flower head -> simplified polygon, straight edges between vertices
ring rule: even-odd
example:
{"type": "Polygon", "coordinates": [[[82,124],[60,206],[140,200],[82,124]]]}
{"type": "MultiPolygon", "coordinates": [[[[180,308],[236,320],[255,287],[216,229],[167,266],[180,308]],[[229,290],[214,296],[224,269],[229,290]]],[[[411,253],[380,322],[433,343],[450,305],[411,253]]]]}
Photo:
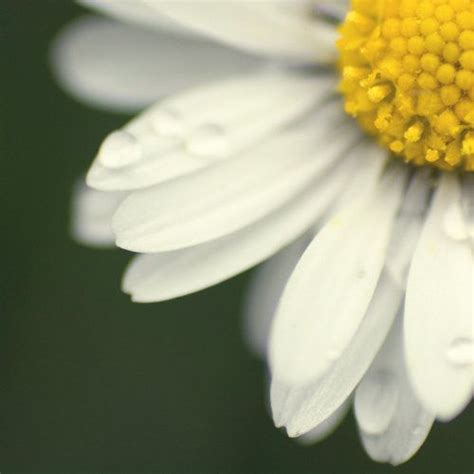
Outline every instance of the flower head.
{"type": "MultiPolygon", "coordinates": [[[[258,272],[247,303],[247,333],[251,346],[268,361],[271,377],[271,405],[275,423],[306,442],[320,438],[335,427],[352,400],[364,446],[373,459],[398,464],[410,458],[423,443],[435,419],[452,420],[469,402],[472,394],[474,223],[472,52],[472,3],[468,0],[353,0],[351,11],[345,2],[143,2],[87,2],[112,14],[160,30],[143,36],[134,28],[107,24],[108,34],[128,45],[132,37],[138,49],[113,55],[113,76],[101,50],[112,43],[96,40],[94,49],[80,47],[85,38],[66,31],[56,50],[58,72],[77,95],[103,96],[127,107],[158,94],[164,97],[104,140],[86,179],[92,190],[80,186],[76,200],[76,234],[81,240],[102,245],[107,241],[137,253],[126,272],[122,287],[136,302],[154,302],[176,297],[211,286],[266,260],[258,272]],[[140,76],[134,56],[140,51],[154,65],[141,80],[150,95],[135,95],[132,78],[140,76]],[[173,81],[162,81],[166,68],[184,82],[196,79],[198,84],[176,93],[173,81]],[[202,34],[251,54],[246,55],[204,40],[202,34]],[[347,14],[338,39],[336,21],[342,11],[347,14]],[[370,133],[363,133],[344,109],[370,133]],[[338,83],[345,102],[337,95],[338,83]],[[80,68],[85,61],[92,70],[80,68]]],[[[91,38],[90,23],[82,24],[87,39],[91,38]]]]}

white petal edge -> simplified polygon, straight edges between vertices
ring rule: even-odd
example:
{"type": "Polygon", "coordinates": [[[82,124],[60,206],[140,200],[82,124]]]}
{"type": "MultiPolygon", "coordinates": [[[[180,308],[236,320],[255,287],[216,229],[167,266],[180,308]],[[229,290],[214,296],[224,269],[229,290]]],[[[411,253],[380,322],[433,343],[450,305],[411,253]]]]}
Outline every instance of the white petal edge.
{"type": "Polygon", "coordinates": [[[305,445],[311,445],[319,442],[330,436],[331,434],[335,432],[346,416],[350,409],[352,400],[349,398],[324,421],[314,428],[297,439],[300,444],[305,445]]]}
{"type": "Polygon", "coordinates": [[[76,98],[90,105],[125,112],[139,110],[160,98],[167,96],[188,87],[250,71],[262,63],[259,60],[199,38],[189,38],[170,33],[140,29],[135,26],[86,15],[70,23],[58,34],[51,51],[51,64],[57,79],[62,87],[76,98]]]}
{"type": "Polygon", "coordinates": [[[471,244],[468,238],[458,239],[455,232],[452,236],[449,217],[452,211],[461,213],[461,187],[455,175],[446,174],[442,176],[413,259],[409,274],[406,300],[405,319],[405,335],[406,355],[408,370],[416,392],[426,409],[434,413],[440,420],[450,420],[459,414],[469,402],[472,395],[473,372],[474,262],[471,244]]]}

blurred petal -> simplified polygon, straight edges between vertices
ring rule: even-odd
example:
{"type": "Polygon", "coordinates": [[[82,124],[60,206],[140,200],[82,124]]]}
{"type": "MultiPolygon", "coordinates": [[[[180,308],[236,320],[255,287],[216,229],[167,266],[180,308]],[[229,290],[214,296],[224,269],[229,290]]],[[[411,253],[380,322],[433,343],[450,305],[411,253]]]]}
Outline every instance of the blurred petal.
{"type": "MultiPolygon", "coordinates": [[[[410,268],[406,300],[405,323],[405,334],[407,366],[416,392],[425,407],[442,420],[450,420],[461,412],[471,399],[473,378],[474,276],[474,258],[461,203],[461,187],[456,175],[444,174],[441,179],[410,268]]],[[[471,186],[470,191],[472,197],[473,190],[471,186]]]]}
{"type": "Polygon", "coordinates": [[[403,355],[401,316],[392,329],[390,336],[356,391],[355,398],[355,413],[364,446],[371,458],[380,462],[387,462],[397,465],[407,461],[416,453],[425,440],[434,421],[433,415],[426,411],[417,399],[409,382],[403,355]]]}
{"type": "Polygon", "coordinates": [[[119,192],[111,193],[100,192],[87,187],[82,181],[76,185],[73,196],[72,205],[72,236],[79,242],[90,246],[103,247],[113,247],[115,244],[115,237],[111,228],[111,221],[113,215],[121,201],[126,197],[126,193],[119,192]]]}
{"type": "Polygon", "coordinates": [[[336,27],[315,16],[308,1],[272,1],[258,2],[236,1],[217,2],[213,1],[185,2],[177,0],[164,1],[146,0],[149,7],[183,25],[227,44],[254,52],[275,56],[280,56],[307,61],[329,61],[335,58],[335,42],[337,38],[336,27]]]}
{"type": "Polygon", "coordinates": [[[89,104],[121,111],[133,111],[149,105],[157,99],[176,92],[187,87],[251,70],[259,63],[256,59],[198,38],[192,38],[141,29],[132,25],[123,24],[108,20],[87,16],[71,22],[57,37],[52,50],[52,66],[59,82],[65,89],[77,98],[89,104]]]}
{"type": "MultiPolygon", "coordinates": [[[[306,250],[288,283],[279,308],[272,331],[270,351],[270,361],[272,373],[277,379],[296,385],[310,382],[323,375],[345,350],[359,327],[367,311],[383,267],[393,224],[403,196],[404,168],[396,166],[382,178],[370,197],[350,205],[334,215],[306,250]]],[[[375,149],[373,153],[384,154],[382,150],[375,149]]],[[[380,156],[374,156],[374,160],[382,161],[380,156]]]]}

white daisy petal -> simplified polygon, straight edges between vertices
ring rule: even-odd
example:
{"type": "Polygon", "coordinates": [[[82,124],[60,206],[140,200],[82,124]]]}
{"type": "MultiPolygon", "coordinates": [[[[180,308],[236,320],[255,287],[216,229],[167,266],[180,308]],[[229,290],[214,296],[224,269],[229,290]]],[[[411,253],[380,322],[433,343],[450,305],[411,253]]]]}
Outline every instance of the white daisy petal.
{"type": "Polygon", "coordinates": [[[191,29],[233,46],[262,54],[281,56],[307,61],[329,61],[335,58],[335,42],[337,37],[336,28],[313,16],[308,2],[300,2],[295,5],[292,1],[277,1],[255,2],[235,1],[217,2],[213,1],[185,2],[174,0],[166,1],[146,0],[148,6],[191,29]]]}
{"type": "Polygon", "coordinates": [[[351,403],[351,399],[348,399],[324,421],[315,428],[298,438],[299,442],[304,445],[312,445],[330,436],[340,425],[350,409],[351,403]]]}
{"type": "Polygon", "coordinates": [[[400,281],[399,275],[405,275],[411,259],[411,254],[406,252],[407,242],[415,243],[418,237],[426,207],[430,187],[428,178],[422,172],[412,180],[399,215],[391,238],[386,265],[366,314],[347,349],[324,376],[305,386],[289,386],[274,378],[272,382],[272,412],[277,426],[286,426],[290,436],[297,436],[324,422],[351,394],[372,362],[387,335],[400,305],[403,296],[404,286],[400,281]],[[400,271],[394,277],[393,266],[400,271]],[[406,232],[402,236],[402,229],[406,232]]]}
{"type": "Polygon", "coordinates": [[[283,132],[269,141],[250,150],[245,154],[194,174],[147,189],[134,192],[121,205],[113,219],[113,228],[117,237],[117,245],[126,249],[146,253],[173,250],[197,245],[232,233],[258,220],[277,209],[293,198],[319,176],[334,165],[344,151],[359,138],[358,131],[347,122],[339,123],[327,117],[328,111],[322,110],[314,117],[292,131],[283,132]],[[326,140],[330,141],[326,146],[320,147],[326,140]],[[314,150],[319,150],[319,154],[315,155],[314,150]]]}
{"type": "Polygon", "coordinates": [[[189,90],[157,104],[106,139],[87,177],[88,184],[96,189],[107,190],[135,189],[152,185],[215,164],[221,160],[231,157],[259,141],[266,136],[306,113],[328,94],[335,86],[334,78],[325,74],[314,77],[282,71],[274,71],[240,77],[189,90]],[[116,138],[126,134],[135,146],[122,146],[124,141],[116,138]],[[131,155],[125,163],[115,157],[125,154],[131,155]]]}
{"type": "Polygon", "coordinates": [[[465,238],[460,239],[457,227],[452,228],[452,212],[462,215],[460,185],[457,177],[447,174],[442,177],[413,259],[409,275],[406,300],[405,335],[408,368],[417,394],[426,408],[434,413],[439,419],[448,420],[458,415],[471,399],[473,375],[473,360],[474,262],[472,248],[466,231],[465,238]]]}
{"type": "Polygon", "coordinates": [[[354,165],[354,160],[349,159],[334,170],[334,176],[330,175],[279,210],[253,225],[225,237],[198,246],[176,251],[157,254],[142,255],[135,258],[126,273],[123,285],[124,291],[131,294],[134,301],[141,302],[161,301],[203,289],[233,276],[259,263],[280,250],[305,232],[336,198],[339,191],[349,179],[354,165]]]}
{"type": "Polygon", "coordinates": [[[176,92],[184,88],[248,71],[256,67],[259,60],[199,38],[192,38],[140,29],[134,26],[89,16],[71,22],[57,37],[52,50],[52,65],[59,82],[65,89],[77,98],[91,105],[96,105],[121,111],[134,111],[149,105],[159,98],[176,92]]]}
{"type": "Polygon", "coordinates": [[[413,456],[422,445],[428,434],[434,421],[434,416],[426,411],[417,399],[409,382],[403,355],[401,316],[392,329],[390,336],[356,391],[354,404],[356,417],[364,446],[371,458],[380,462],[388,462],[395,465],[405,462],[413,456]]]}
{"type": "Polygon", "coordinates": [[[350,205],[333,217],[309,246],[292,275],[283,296],[272,331],[270,350],[270,361],[273,375],[278,379],[293,384],[305,384],[320,376],[330,368],[346,348],[364,317],[376,287],[383,265],[394,220],[402,198],[405,170],[398,166],[388,172],[368,198],[350,205]]]}
{"type": "Polygon", "coordinates": [[[244,335],[250,349],[257,355],[263,358],[266,356],[271,323],[273,319],[279,300],[287,281],[308,243],[308,236],[304,236],[296,241],[268,260],[256,271],[247,294],[244,312],[244,335]]]}
{"type": "Polygon", "coordinates": [[[71,232],[74,238],[79,242],[90,246],[103,247],[112,247],[115,243],[115,237],[112,231],[111,224],[111,219],[119,204],[126,198],[126,193],[119,192],[111,193],[100,192],[87,187],[82,180],[75,186],[72,202],[72,227],[71,232]]]}
{"type": "Polygon", "coordinates": [[[399,288],[387,275],[383,275],[380,281],[366,316],[362,322],[350,345],[327,374],[311,383],[304,385],[290,385],[274,377],[272,378],[271,395],[272,412],[276,426],[285,426],[290,437],[298,437],[323,423],[346,401],[361,379],[373,360],[389,330],[397,311],[403,295],[399,288]]]}

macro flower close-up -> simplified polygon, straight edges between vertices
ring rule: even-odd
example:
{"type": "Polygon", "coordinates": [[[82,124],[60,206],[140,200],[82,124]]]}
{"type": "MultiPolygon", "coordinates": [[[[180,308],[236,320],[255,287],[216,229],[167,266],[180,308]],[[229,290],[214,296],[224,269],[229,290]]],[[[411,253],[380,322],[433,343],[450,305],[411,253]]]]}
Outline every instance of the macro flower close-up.
{"type": "Polygon", "coordinates": [[[94,245],[114,245],[136,253],[125,272],[121,287],[136,302],[157,302],[185,295],[221,282],[266,260],[255,279],[247,307],[247,337],[255,351],[269,362],[271,412],[276,426],[285,428],[290,437],[320,438],[342,418],[345,406],[352,401],[363,445],[372,459],[397,465],[406,461],[421,447],[435,419],[447,421],[459,415],[472,398],[473,376],[474,112],[474,6],[470,0],[355,0],[351,2],[82,2],[105,13],[149,30],[145,33],[89,18],[66,29],[58,39],[55,52],[57,73],[66,88],[91,100],[108,91],[107,101],[119,107],[147,101],[146,93],[164,96],[106,138],[74,199],[74,233],[79,240],[94,245]],[[204,59],[195,63],[207,76],[176,91],[172,73],[182,78],[188,53],[204,59]],[[126,48],[132,41],[143,42],[149,56],[137,61],[126,48]],[[99,57],[108,52],[114,65],[87,76],[99,57]],[[155,66],[164,90],[160,92],[152,77],[140,78],[155,66]],[[85,45],[101,39],[110,40],[91,52],[85,45]],[[160,64],[146,68],[145,59],[160,64]]]}
{"type": "MultiPolygon", "coordinates": [[[[427,440],[434,425],[459,419],[472,399],[474,386],[474,2],[470,0],[312,0],[272,1],[80,0],[84,15],[63,26],[53,41],[49,58],[54,78],[63,91],[88,106],[131,116],[104,137],[90,166],[72,189],[70,231],[75,241],[89,248],[120,248],[130,253],[130,262],[114,282],[135,303],[157,303],[191,295],[228,280],[255,267],[242,300],[243,338],[249,351],[263,362],[267,409],[275,427],[307,448],[333,434],[352,410],[362,447],[372,461],[399,466],[411,460],[427,440]]],[[[74,130],[79,139],[86,131],[74,130]]],[[[95,252],[97,262],[105,252],[95,252]]],[[[222,351],[214,357],[227,359],[222,351]]]]}

